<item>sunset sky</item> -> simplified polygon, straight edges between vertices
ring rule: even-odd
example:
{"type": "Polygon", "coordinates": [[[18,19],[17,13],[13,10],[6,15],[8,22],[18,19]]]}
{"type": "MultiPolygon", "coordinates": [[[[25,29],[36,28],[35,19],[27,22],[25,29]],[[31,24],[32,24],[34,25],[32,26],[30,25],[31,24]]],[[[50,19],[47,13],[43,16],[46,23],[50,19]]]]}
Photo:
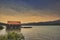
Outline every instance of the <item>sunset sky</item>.
{"type": "Polygon", "coordinates": [[[8,21],[21,21],[22,23],[33,22],[42,22],[47,21],[60,20],[60,0],[0,0],[0,22],[2,22],[6,23],[8,21]]]}

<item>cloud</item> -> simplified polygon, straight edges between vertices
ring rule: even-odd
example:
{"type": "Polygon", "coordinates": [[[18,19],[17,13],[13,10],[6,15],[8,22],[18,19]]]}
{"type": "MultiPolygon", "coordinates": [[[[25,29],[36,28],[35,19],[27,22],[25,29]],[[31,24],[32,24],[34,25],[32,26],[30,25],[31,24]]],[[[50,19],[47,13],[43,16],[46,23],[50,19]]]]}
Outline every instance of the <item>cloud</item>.
{"type": "Polygon", "coordinates": [[[41,17],[46,16],[50,16],[59,17],[59,12],[54,11],[52,10],[53,11],[49,10],[37,10],[33,9],[30,7],[31,8],[27,7],[28,8],[23,7],[19,7],[15,6],[17,7],[13,6],[12,5],[13,8],[10,7],[10,6],[6,8],[7,7],[2,6],[4,7],[0,8],[0,16],[1,14],[5,15],[9,15],[13,16],[14,15],[27,16],[43,16],[41,17]],[[21,11],[18,11],[19,10],[21,11]],[[52,15],[51,16],[51,14],[52,14],[52,15]]]}
{"type": "MultiPolygon", "coordinates": [[[[59,17],[60,17],[60,11],[59,11],[60,9],[59,9],[60,7],[59,6],[60,6],[60,2],[54,2],[54,3],[52,2],[52,3],[49,2],[50,4],[49,5],[47,4],[48,2],[46,3],[46,1],[45,1],[45,4],[44,1],[41,1],[41,3],[38,3],[38,0],[37,3],[35,3],[36,2],[36,0],[35,1],[33,1],[34,3],[33,4],[31,4],[32,0],[31,1],[29,5],[28,1],[25,1],[23,0],[23,1],[21,0],[20,2],[19,0],[17,1],[17,0],[15,1],[14,0],[13,1],[11,0],[11,1],[4,1],[4,2],[3,1],[0,3],[0,21],[5,21],[5,22],[9,20],[11,21],[11,20],[21,20],[22,22],[34,22],[34,21],[49,21],[49,20],[51,21],[52,20],[60,19],[59,17]],[[41,3],[43,3],[41,4],[41,3]],[[38,4],[38,5],[37,4],[38,4]],[[36,5],[37,5],[37,6],[36,5]],[[49,6],[49,7],[48,7],[49,6]]],[[[39,1],[40,2],[40,1],[39,1]]]]}

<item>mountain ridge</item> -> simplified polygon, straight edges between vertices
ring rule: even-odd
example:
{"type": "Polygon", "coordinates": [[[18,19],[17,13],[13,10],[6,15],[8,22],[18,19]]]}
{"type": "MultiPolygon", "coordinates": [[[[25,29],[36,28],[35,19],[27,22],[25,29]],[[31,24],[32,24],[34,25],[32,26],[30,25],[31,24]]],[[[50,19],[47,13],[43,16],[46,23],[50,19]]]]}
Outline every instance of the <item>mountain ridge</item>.
{"type": "Polygon", "coordinates": [[[21,24],[23,25],[60,25],[60,20],[54,20],[56,21],[52,21],[42,22],[38,22],[26,23],[21,24]]]}

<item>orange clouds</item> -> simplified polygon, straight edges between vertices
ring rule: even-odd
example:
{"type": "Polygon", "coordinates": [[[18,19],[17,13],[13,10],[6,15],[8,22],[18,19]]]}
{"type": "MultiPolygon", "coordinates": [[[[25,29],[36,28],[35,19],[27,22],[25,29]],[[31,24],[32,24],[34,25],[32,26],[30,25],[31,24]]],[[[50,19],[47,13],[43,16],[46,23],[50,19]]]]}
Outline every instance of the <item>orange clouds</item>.
{"type": "Polygon", "coordinates": [[[54,12],[47,11],[37,10],[25,10],[24,12],[24,10],[20,12],[14,11],[16,10],[8,9],[9,8],[5,9],[7,8],[3,8],[1,9],[0,10],[0,22],[5,22],[6,23],[8,21],[21,21],[22,23],[33,22],[40,22],[49,21],[56,20],[60,19],[58,15],[57,17],[55,14],[54,15],[49,13],[54,13],[54,12]]]}
{"type": "Polygon", "coordinates": [[[8,21],[21,21],[22,23],[33,22],[39,22],[50,21],[59,19],[60,18],[52,17],[45,17],[33,16],[25,16],[27,17],[23,16],[19,17],[21,16],[10,16],[6,15],[8,16],[1,16],[0,18],[0,22],[5,22],[6,23],[8,21]]]}

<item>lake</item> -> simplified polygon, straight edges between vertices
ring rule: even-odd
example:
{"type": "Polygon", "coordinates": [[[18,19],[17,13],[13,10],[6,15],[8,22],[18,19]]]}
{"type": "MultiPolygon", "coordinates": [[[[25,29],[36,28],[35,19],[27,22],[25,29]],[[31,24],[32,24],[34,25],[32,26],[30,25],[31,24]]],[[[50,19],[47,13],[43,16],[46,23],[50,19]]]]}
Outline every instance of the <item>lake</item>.
{"type": "MultiPolygon", "coordinates": [[[[33,28],[21,28],[21,32],[25,38],[25,40],[60,40],[60,26],[30,26],[33,28]]],[[[6,30],[4,29],[2,30],[0,30],[0,34],[5,34],[6,32],[6,30]]],[[[30,27],[29,25],[28,27],[30,27]]],[[[19,32],[18,31],[18,33],[19,33],[19,32]]]]}
{"type": "MultiPolygon", "coordinates": [[[[60,40],[60,26],[31,26],[32,28],[22,28],[22,30],[21,31],[25,38],[25,40],[60,40]]],[[[29,27],[30,27],[30,26],[29,26],[29,27]]]]}

